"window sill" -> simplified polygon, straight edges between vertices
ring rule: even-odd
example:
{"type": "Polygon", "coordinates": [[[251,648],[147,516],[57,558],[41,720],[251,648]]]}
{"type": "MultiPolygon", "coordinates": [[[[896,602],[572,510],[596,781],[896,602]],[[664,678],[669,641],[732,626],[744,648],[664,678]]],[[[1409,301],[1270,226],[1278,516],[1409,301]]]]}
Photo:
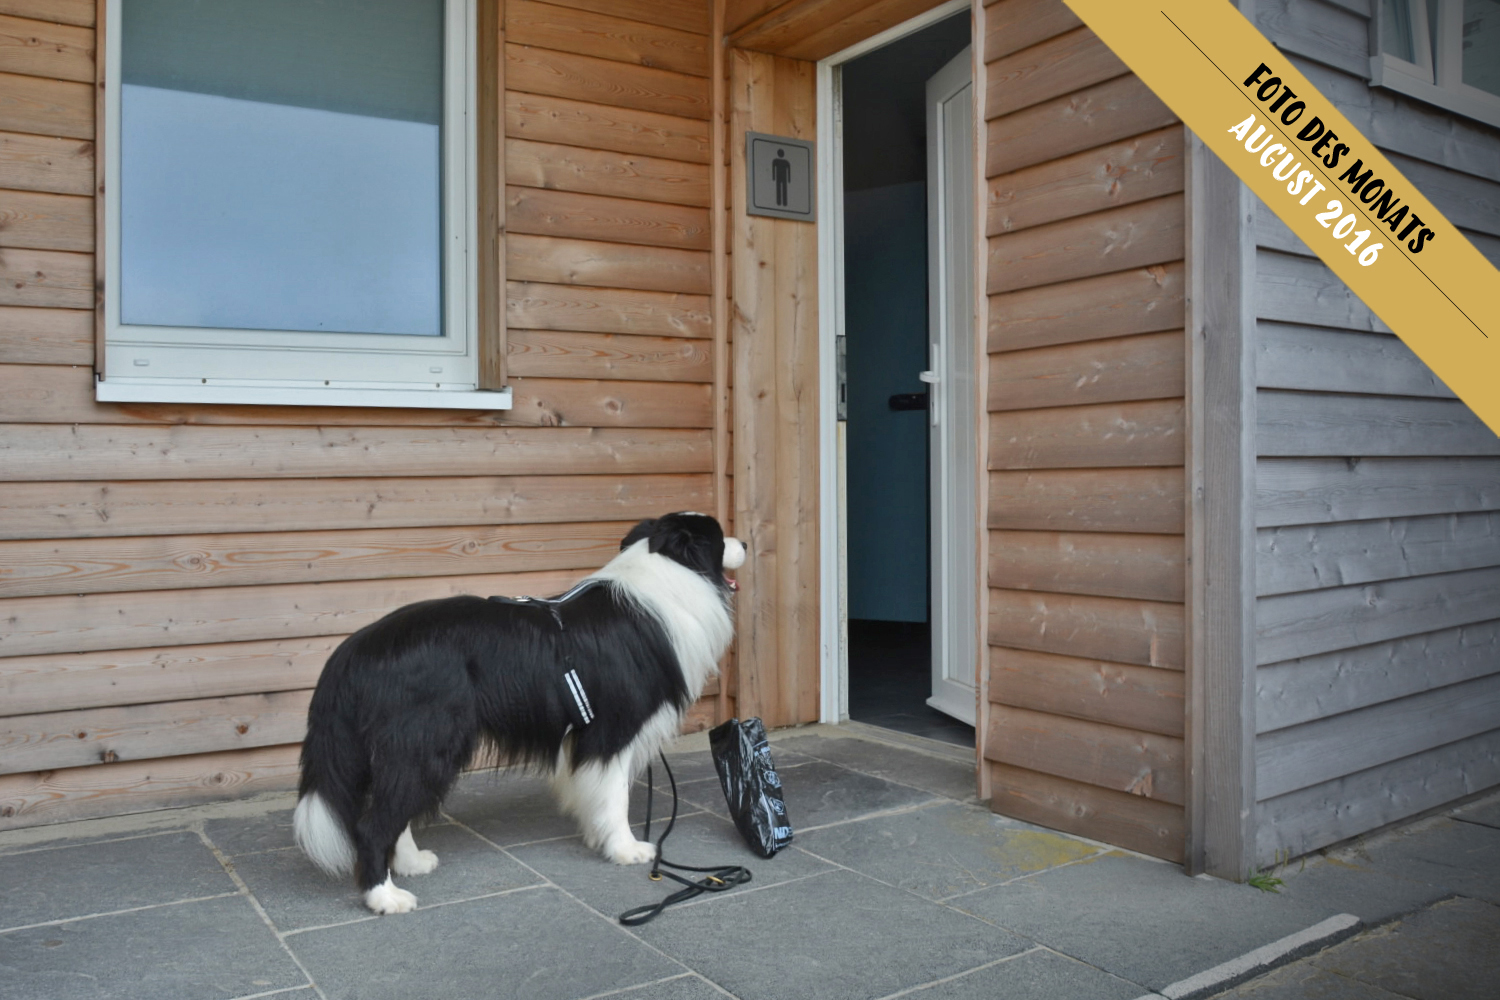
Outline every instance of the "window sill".
{"type": "Polygon", "coordinates": [[[509,410],[513,405],[511,389],[483,390],[396,389],[356,387],[240,385],[154,382],[113,378],[96,382],[96,399],[101,402],[180,403],[253,405],[370,407],[490,410],[509,410]]]}
{"type": "Polygon", "coordinates": [[[1500,98],[1474,87],[1464,86],[1459,89],[1439,86],[1415,75],[1401,61],[1389,56],[1376,56],[1371,59],[1371,86],[1380,86],[1418,99],[1445,110],[1495,126],[1500,127],[1500,98]]]}

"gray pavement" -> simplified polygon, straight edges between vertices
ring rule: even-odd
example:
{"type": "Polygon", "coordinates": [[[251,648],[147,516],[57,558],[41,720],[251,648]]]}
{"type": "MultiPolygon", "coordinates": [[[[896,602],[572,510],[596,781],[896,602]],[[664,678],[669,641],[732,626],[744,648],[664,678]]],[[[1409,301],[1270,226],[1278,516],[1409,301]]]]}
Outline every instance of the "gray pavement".
{"type": "Polygon", "coordinates": [[[772,861],[751,855],[731,827],[702,735],[679,741],[671,754],[684,801],[667,857],[688,864],[739,863],[755,873],[750,885],[675,907],[649,925],[625,929],[614,916],[666,893],[639,868],[619,868],[586,851],[535,775],[479,774],[466,777],[438,821],[417,834],[443,861],[431,875],[397,880],[419,896],[415,913],[376,918],[363,909],[350,883],[322,876],[290,844],[290,795],[0,834],[0,999],[141,998],[518,998],[678,1000],[911,997],[915,1000],[1190,997],[1458,1000],[1497,996],[1500,969],[1500,796],[1289,866],[1279,894],[1183,873],[1179,867],[990,814],[973,799],[971,754],[962,749],[851,724],[772,734],[797,839],[772,861]]]}

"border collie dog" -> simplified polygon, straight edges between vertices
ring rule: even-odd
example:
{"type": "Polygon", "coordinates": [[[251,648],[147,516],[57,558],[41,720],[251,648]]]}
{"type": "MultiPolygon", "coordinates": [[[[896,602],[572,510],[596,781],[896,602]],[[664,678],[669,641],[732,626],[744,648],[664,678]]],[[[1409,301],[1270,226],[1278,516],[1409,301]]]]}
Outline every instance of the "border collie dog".
{"type": "Polygon", "coordinates": [[[684,713],[697,698],[731,641],[730,595],[734,585],[722,572],[743,565],[746,548],[708,515],[686,512],[643,521],[626,535],[616,558],[563,596],[549,599],[461,596],[406,605],[351,635],[330,655],[311,701],[294,825],[296,842],[313,862],[332,875],[354,872],[366,905],[379,915],[411,911],[417,900],[391,878],[427,873],[438,865],[435,853],[416,848],[410,821],[434,813],[475,751],[487,751],[497,763],[527,764],[549,770],[560,806],[579,821],[586,843],[621,865],[652,860],[655,846],[635,839],[627,818],[629,784],[665,741],[679,733],[684,713]]]}

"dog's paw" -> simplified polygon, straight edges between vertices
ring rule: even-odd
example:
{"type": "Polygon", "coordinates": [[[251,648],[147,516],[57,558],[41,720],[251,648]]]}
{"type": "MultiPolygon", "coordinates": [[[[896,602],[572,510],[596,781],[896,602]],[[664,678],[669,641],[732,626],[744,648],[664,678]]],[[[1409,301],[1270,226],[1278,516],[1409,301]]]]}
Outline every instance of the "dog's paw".
{"type": "Polygon", "coordinates": [[[656,855],[656,847],[647,841],[622,841],[610,846],[606,853],[610,860],[621,865],[642,864],[652,861],[656,855]]]}
{"type": "Polygon", "coordinates": [[[393,873],[405,876],[423,875],[431,872],[437,868],[439,863],[438,856],[432,850],[420,849],[411,854],[405,854],[399,851],[393,860],[392,867],[393,873]]]}
{"type": "Polygon", "coordinates": [[[396,886],[389,879],[365,894],[365,905],[376,914],[385,915],[409,912],[415,909],[417,901],[413,894],[396,886]]]}

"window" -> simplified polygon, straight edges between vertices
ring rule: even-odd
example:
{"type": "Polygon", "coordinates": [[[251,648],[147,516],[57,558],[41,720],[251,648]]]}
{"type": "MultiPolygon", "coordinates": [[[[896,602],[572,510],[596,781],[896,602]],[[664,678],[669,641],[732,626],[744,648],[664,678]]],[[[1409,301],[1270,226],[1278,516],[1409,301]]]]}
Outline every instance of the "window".
{"type": "Polygon", "coordinates": [[[478,364],[473,0],[109,0],[106,24],[104,377],[98,382],[99,399],[504,408],[509,394],[476,391],[478,364]]]}
{"type": "Polygon", "coordinates": [[[1372,58],[1372,82],[1493,125],[1500,125],[1500,0],[1381,0],[1378,24],[1379,53],[1372,58]]]}

